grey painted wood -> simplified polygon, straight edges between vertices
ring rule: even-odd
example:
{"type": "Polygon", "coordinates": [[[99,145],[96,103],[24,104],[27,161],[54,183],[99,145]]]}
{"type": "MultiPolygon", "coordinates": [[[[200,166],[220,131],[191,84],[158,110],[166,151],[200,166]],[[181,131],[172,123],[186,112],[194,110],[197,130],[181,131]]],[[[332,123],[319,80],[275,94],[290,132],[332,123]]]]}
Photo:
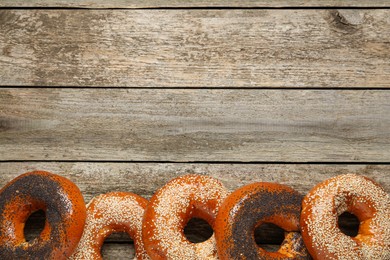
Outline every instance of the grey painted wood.
{"type": "Polygon", "coordinates": [[[275,87],[327,87],[336,88],[341,87],[370,88],[390,86],[390,50],[389,46],[390,24],[390,9],[338,9],[321,10],[315,9],[291,10],[112,10],[11,10],[0,10],[0,85],[25,86],[165,87],[275,87]]]}
{"type": "Polygon", "coordinates": [[[10,88],[0,90],[0,160],[74,160],[175,161],[187,162],[196,161],[312,162],[390,162],[390,92],[383,90],[360,91],[350,90],[252,90],[188,89],[87,89],[72,89],[10,88]]]}
{"type": "Polygon", "coordinates": [[[253,7],[335,7],[389,7],[390,5],[388,1],[384,0],[356,0],[352,1],[348,0],[276,0],[230,0],[228,1],[220,0],[145,0],[141,1],[137,0],[112,0],[110,1],[98,0],[32,0],[28,1],[22,0],[2,0],[0,3],[0,7],[71,7],[94,8],[153,8],[176,7],[190,8],[193,7],[244,7],[248,8],[253,7]]]}

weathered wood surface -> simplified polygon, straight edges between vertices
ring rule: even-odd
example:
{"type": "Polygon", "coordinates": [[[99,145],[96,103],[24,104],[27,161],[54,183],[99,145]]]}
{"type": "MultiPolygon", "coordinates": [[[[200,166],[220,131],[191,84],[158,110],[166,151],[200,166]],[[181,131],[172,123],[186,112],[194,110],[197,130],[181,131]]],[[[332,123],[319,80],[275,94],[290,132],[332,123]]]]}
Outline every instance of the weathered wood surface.
{"type": "MultiPolygon", "coordinates": [[[[102,255],[104,260],[125,260],[132,259],[135,257],[134,248],[131,244],[123,243],[125,244],[107,243],[109,244],[104,244],[102,251],[102,255]]],[[[268,251],[276,251],[278,248],[278,246],[272,245],[262,245],[262,249],[263,248],[268,251]]]]}
{"type": "Polygon", "coordinates": [[[327,179],[340,174],[353,173],[366,176],[378,182],[386,191],[390,193],[390,165],[350,165],[316,164],[213,164],[169,163],[90,163],[82,162],[78,163],[68,162],[57,163],[51,162],[22,162],[20,163],[0,163],[0,188],[20,174],[35,170],[46,170],[66,177],[76,183],[82,192],[87,203],[94,196],[112,191],[125,191],[135,193],[146,198],[150,198],[152,194],[172,179],[178,176],[191,173],[208,175],[218,179],[231,191],[250,183],[263,181],[281,183],[292,187],[304,195],[317,184],[327,179]]]}
{"type": "Polygon", "coordinates": [[[134,245],[129,243],[105,243],[102,248],[102,249],[101,253],[104,260],[122,260],[134,259],[135,256],[134,245]]]}
{"type": "MultiPolygon", "coordinates": [[[[247,165],[237,164],[191,164],[123,163],[43,163],[0,163],[0,187],[22,173],[35,170],[45,170],[62,175],[74,181],[80,188],[87,202],[94,196],[111,191],[127,191],[136,193],[148,198],[158,189],[171,179],[184,174],[192,173],[209,175],[221,180],[228,189],[232,191],[244,185],[258,181],[277,182],[293,187],[303,194],[307,193],[314,185],[339,174],[354,173],[372,178],[383,186],[386,191],[390,191],[390,165],[320,165],[294,164],[290,165],[252,164],[247,165]]],[[[122,257],[132,253],[132,247],[128,244],[129,240],[128,235],[114,234],[107,239],[108,243],[103,249],[104,256],[115,256],[122,257]]],[[[195,241],[203,241],[209,233],[206,227],[194,224],[188,231],[188,237],[195,241]]],[[[280,240],[281,234],[277,234],[274,230],[268,228],[257,234],[256,239],[270,244],[280,240]]],[[[353,231],[356,226],[351,219],[345,219],[341,225],[347,233],[353,231]]],[[[39,231],[33,226],[43,218],[32,219],[32,226],[29,230],[30,237],[36,237],[39,231]]]]}
{"type": "MultiPolygon", "coordinates": [[[[388,88],[390,84],[390,9],[266,9],[272,7],[390,7],[390,1],[302,0],[185,1],[85,0],[20,1],[2,0],[0,7],[33,7],[33,9],[0,9],[0,86],[16,86],[0,89],[0,161],[15,160],[37,160],[41,162],[0,162],[0,188],[21,173],[38,169],[51,171],[69,178],[79,186],[87,202],[93,197],[109,191],[131,191],[147,198],[172,178],[188,173],[206,174],[221,180],[230,191],[256,181],[276,182],[288,185],[305,194],[316,184],[337,174],[354,173],[371,177],[390,192],[390,165],[364,163],[390,162],[390,92],[385,90],[266,90],[245,88],[388,88]],[[362,164],[232,164],[222,162],[358,162],[362,164]],[[129,10],[116,10],[38,9],[41,7],[80,8],[121,8],[129,10]],[[192,7],[265,7],[265,9],[219,9],[200,10],[192,7]],[[198,163],[155,163],[159,161],[190,162],[221,162],[216,164],[198,163]],[[58,89],[24,88],[20,87],[58,86],[58,89]],[[131,10],[136,8],[169,9],[165,10],[131,10]],[[85,89],[81,87],[103,87],[99,89],[85,89]],[[129,161],[146,161],[142,163],[126,163],[129,161]],[[81,89],[66,89],[71,85],[81,89]],[[87,160],[112,162],[82,162],[87,160]],[[58,162],[69,160],[80,162],[58,162]]],[[[103,249],[104,259],[132,259],[135,253],[127,235],[115,234],[109,237],[103,249]]],[[[200,240],[209,233],[207,227],[194,225],[188,230],[192,240],[200,240]]],[[[267,229],[255,237],[266,243],[275,243],[279,238],[277,232],[267,229]]],[[[357,221],[347,217],[341,225],[348,231],[354,230],[357,221]]],[[[39,230],[36,225],[43,217],[31,219],[30,237],[36,236],[39,230]]],[[[268,250],[276,247],[267,245],[268,250]]]]}
{"type": "Polygon", "coordinates": [[[0,160],[75,160],[174,161],[189,162],[193,161],[296,162],[390,162],[390,92],[385,90],[354,91],[350,90],[268,90],[170,89],[80,89],[0,88],[0,160]]]}
{"type": "Polygon", "coordinates": [[[259,7],[337,7],[389,7],[390,5],[389,1],[385,0],[352,0],[284,0],[209,0],[127,0],[113,0],[109,1],[103,0],[32,0],[28,1],[24,0],[2,0],[0,3],[0,7],[69,7],[92,8],[162,8],[167,7],[182,8],[205,7],[242,7],[246,8],[259,7]]]}
{"type": "MultiPolygon", "coordinates": [[[[0,163],[0,188],[16,177],[23,173],[35,170],[44,170],[59,174],[72,180],[78,185],[87,202],[92,198],[100,194],[112,191],[126,191],[135,193],[147,198],[169,181],[178,176],[191,173],[208,175],[218,179],[231,191],[250,183],[263,181],[270,182],[275,182],[291,186],[302,194],[306,194],[315,185],[327,179],[340,174],[353,173],[366,176],[378,182],[388,193],[390,189],[390,165],[357,165],[301,164],[198,164],[162,163],[73,163],[26,162],[22,163],[0,163]]],[[[123,256],[131,252],[131,247],[127,247],[122,244],[115,244],[129,241],[128,235],[114,234],[107,239],[108,243],[103,250],[108,255],[123,256]]],[[[280,240],[280,234],[276,234],[272,229],[266,228],[255,237],[261,241],[271,244],[276,241],[280,240]]],[[[207,238],[208,230],[195,225],[187,233],[195,242],[207,238]]],[[[32,224],[28,233],[32,237],[37,235],[38,231],[32,224]]],[[[349,222],[354,222],[347,219],[342,223],[346,230],[353,229],[349,222]]],[[[40,218],[32,219],[32,223],[36,223],[40,218]]]]}
{"type": "MultiPolygon", "coordinates": [[[[133,246],[132,245],[126,244],[119,244],[107,243],[109,244],[104,244],[102,252],[103,259],[106,260],[124,260],[133,259],[135,255],[133,246]]],[[[278,246],[272,245],[262,245],[262,249],[263,248],[268,251],[276,251],[278,248],[278,246]]]]}
{"type": "Polygon", "coordinates": [[[0,10],[0,84],[4,86],[36,86],[155,87],[273,87],[332,87],[377,88],[390,86],[390,50],[389,46],[390,24],[390,10],[386,9],[340,9],[320,10],[316,9],[292,10],[105,10],[39,10],[34,9],[20,10],[0,10]]]}
{"type": "MultiPolygon", "coordinates": [[[[212,227],[208,223],[203,220],[199,219],[191,219],[187,224],[184,229],[184,233],[188,240],[194,243],[206,241],[213,233],[212,227]]],[[[40,233],[43,229],[45,224],[45,215],[43,211],[38,211],[31,214],[26,222],[24,233],[26,241],[30,241],[36,238],[40,233]]],[[[124,243],[126,242],[133,243],[131,237],[127,233],[121,232],[116,233],[112,233],[109,237],[106,238],[105,242],[114,243],[124,243]]],[[[265,228],[262,235],[258,235],[264,243],[271,243],[283,236],[283,229],[281,234],[276,232],[270,228],[265,228]],[[264,234],[268,235],[265,238],[264,234]]]]}
{"type": "MultiPolygon", "coordinates": [[[[184,229],[184,233],[187,239],[192,242],[195,243],[203,242],[211,237],[213,233],[213,229],[208,223],[203,220],[199,219],[191,219],[187,224],[184,229]]],[[[273,244],[280,244],[284,237],[284,233],[283,229],[273,227],[269,225],[263,225],[264,228],[255,230],[255,238],[258,244],[268,245],[273,244]]],[[[28,218],[24,231],[26,241],[30,241],[34,239],[39,236],[40,232],[43,230],[45,222],[45,216],[42,210],[34,213],[28,218]]],[[[118,243],[122,244],[126,243],[131,245],[133,241],[129,235],[123,232],[115,233],[106,238],[105,242],[110,243],[118,243]]],[[[130,251],[132,249],[125,246],[126,249],[130,251]]]]}

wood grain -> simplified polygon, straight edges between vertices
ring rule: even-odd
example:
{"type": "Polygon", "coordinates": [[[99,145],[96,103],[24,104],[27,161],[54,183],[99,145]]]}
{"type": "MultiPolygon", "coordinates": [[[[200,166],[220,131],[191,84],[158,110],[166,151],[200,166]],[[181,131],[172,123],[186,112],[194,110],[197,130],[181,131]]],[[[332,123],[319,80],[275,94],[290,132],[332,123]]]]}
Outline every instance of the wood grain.
{"type": "MultiPolygon", "coordinates": [[[[205,241],[211,237],[213,233],[212,227],[206,221],[199,219],[191,219],[184,229],[184,234],[189,241],[193,243],[197,243],[205,241]]],[[[273,228],[269,225],[263,225],[261,230],[256,229],[255,236],[256,241],[260,244],[268,245],[271,244],[280,244],[284,237],[284,233],[283,229],[273,228]]],[[[30,241],[38,237],[40,233],[43,229],[45,224],[45,215],[42,211],[38,211],[31,214],[26,223],[24,230],[26,241],[30,241]]],[[[133,241],[127,233],[121,232],[113,233],[105,239],[105,243],[120,243],[119,248],[124,247],[121,251],[124,249],[131,251],[131,248],[133,241]]],[[[111,254],[109,249],[107,254],[111,254]]],[[[348,221],[346,226],[350,225],[348,221]]]]}
{"type": "MultiPolygon", "coordinates": [[[[288,185],[305,194],[316,184],[339,174],[354,173],[372,178],[390,193],[390,165],[374,163],[390,163],[390,91],[377,89],[390,87],[390,9],[317,9],[317,7],[368,7],[389,8],[390,1],[340,0],[245,0],[241,1],[201,0],[144,0],[82,1],[68,0],[2,0],[0,4],[0,187],[24,172],[41,169],[62,175],[77,183],[87,202],[96,195],[112,191],[130,191],[147,198],[172,178],[189,173],[210,175],[222,181],[229,191],[257,181],[277,182],[288,185]],[[251,163],[243,162],[300,162],[291,164],[251,163]],[[18,88],[23,86],[32,87],[57,86],[61,88],[18,88]],[[90,8],[94,10],[56,9],[49,8],[90,8]],[[333,88],[326,90],[307,90],[303,88],[333,88]],[[37,160],[41,162],[4,162],[9,161],[37,160]],[[29,8],[33,9],[1,9],[2,7],[29,8]],[[356,162],[360,164],[334,164],[339,162],[356,162]],[[338,88],[355,88],[355,90],[334,90],[338,88]],[[307,165],[301,162],[321,162],[307,165]],[[219,6],[233,9],[218,10],[219,6]],[[279,90],[275,88],[300,88],[279,90]]],[[[129,259],[134,257],[134,248],[128,236],[120,233],[109,236],[102,250],[104,259],[129,259]]],[[[188,228],[188,236],[195,241],[202,241],[211,231],[203,224],[195,223],[188,228]]],[[[280,234],[268,228],[256,235],[256,239],[273,245],[280,239],[280,234]]],[[[37,236],[44,217],[39,215],[30,219],[29,237],[37,236]]],[[[356,229],[356,220],[346,217],[340,225],[347,233],[356,229]]],[[[265,249],[275,250],[278,246],[266,244],[265,249]]]]}
{"type": "Polygon", "coordinates": [[[134,245],[130,243],[104,243],[101,252],[103,259],[112,260],[122,260],[134,259],[135,256],[134,245]]]}
{"type": "Polygon", "coordinates": [[[390,92],[383,90],[360,91],[348,90],[252,90],[188,89],[97,89],[10,88],[0,90],[0,160],[49,160],[158,161],[190,162],[194,161],[289,162],[390,162],[390,92]]]}
{"type": "Polygon", "coordinates": [[[389,7],[390,5],[388,1],[384,0],[356,0],[352,1],[348,0],[276,0],[231,0],[227,1],[221,0],[145,0],[141,1],[137,0],[112,0],[110,1],[98,0],[32,0],[28,1],[22,0],[2,0],[0,3],[0,7],[70,7],[93,8],[162,8],[169,7],[182,8],[205,7],[243,7],[247,8],[260,7],[335,7],[389,7]]]}
{"type": "MultiPolygon", "coordinates": [[[[108,244],[104,244],[102,252],[103,259],[108,260],[121,260],[132,259],[135,255],[134,250],[131,244],[123,243],[125,244],[111,243],[106,243],[108,244]]],[[[279,247],[280,246],[270,245],[262,245],[262,249],[263,248],[268,251],[276,251],[279,247]]]]}
{"type": "Polygon", "coordinates": [[[353,173],[366,176],[378,182],[386,191],[390,193],[390,165],[358,165],[324,164],[223,164],[181,163],[90,163],[82,162],[78,163],[68,162],[55,163],[51,162],[22,162],[18,163],[0,163],[0,188],[16,177],[23,173],[35,170],[44,170],[59,174],[70,179],[79,187],[83,194],[86,202],[95,196],[112,191],[125,191],[135,193],[146,198],[150,198],[152,194],[172,179],[182,175],[191,173],[211,176],[220,180],[228,190],[232,191],[247,184],[260,181],[281,183],[292,187],[304,195],[317,184],[329,178],[342,174],[353,173]]]}
{"type": "Polygon", "coordinates": [[[354,88],[388,88],[390,84],[390,51],[389,44],[390,22],[390,9],[340,9],[268,10],[264,9],[246,10],[81,10],[74,9],[66,10],[7,9],[0,11],[0,84],[4,86],[38,86],[151,87],[195,87],[200,88],[243,87],[277,87],[354,88]]]}
{"type": "MultiPolygon", "coordinates": [[[[103,259],[108,260],[120,260],[133,259],[135,255],[134,249],[132,245],[127,243],[107,243],[103,245],[102,253],[103,259]]],[[[262,249],[263,248],[268,251],[276,251],[279,247],[280,246],[272,245],[262,245],[262,249]]]]}
{"type": "MultiPolygon", "coordinates": [[[[317,184],[329,178],[342,174],[353,173],[366,176],[376,181],[388,192],[390,191],[390,165],[340,165],[318,164],[205,164],[157,163],[70,163],[27,162],[23,163],[0,163],[0,188],[16,177],[23,173],[35,170],[44,170],[59,174],[70,179],[79,187],[87,202],[92,198],[100,194],[112,191],[124,191],[133,192],[147,198],[169,181],[178,176],[190,173],[208,175],[219,179],[230,192],[249,183],[264,181],[280,183],[291,186],[304,195],[317,184]]],[[[112,255],[123,256],[131,251],[128,235],[120,234],[113,234],[106,240],[107,244],[103,249],[103,253],[108,256],[112,255]]],[[[193,241],[203,241],[209,233],[206,227],[195,224],[186,232],[193,241]]],[[[279,234],[270,228],[266,228],[261,232],[256,234],[257,239],[265,243],[272,244],[281,239],[279,234]]],[[[31,238],[36,237],[39,231],[35,225],[42,222],[42,215],[32,219],[26,234],[31,238]]],[[[342,226],[347,230],[353,230],[355,226],[352,219],[344,219],[342,226]]]]}

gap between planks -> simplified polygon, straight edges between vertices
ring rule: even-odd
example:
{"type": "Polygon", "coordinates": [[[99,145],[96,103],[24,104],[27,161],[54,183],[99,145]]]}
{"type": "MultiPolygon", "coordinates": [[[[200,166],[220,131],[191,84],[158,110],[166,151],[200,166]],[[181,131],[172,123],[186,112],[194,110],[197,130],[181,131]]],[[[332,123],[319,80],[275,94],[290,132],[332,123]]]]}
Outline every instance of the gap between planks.
{"type": "Polygon", "coordinates": [[[300,164],[313,165],[321,165],[325,164],[330,165],[390,165],[390,162],[380,162],[374,161],[370,162],[366,161],[353,162],[341,161],[336,162],[332,161],[320,161],[316,162],[310,161],[311,162],[298,161],[292,162],[294,161],[252,161],[248,162],[242,161],[186,161],[183,162],[179,161],[164,161],[160,160],[156,161],[147,161],[125,160],[0,160],[0,163],[134,163],[153,164],[157,163],[180,164],[186,163],[193,164],[249,164],[247,165],[256,164],[266,164],[294,165],[300,164]]]}
{"type": "Polygon", "coordinates": [[[308,90],[319,90],[323,91],[334,90],[352,90],[356,91],[379,90],[385,90],[389,92],[390,88],[382,87],[318,87],[309,87],[311,86],[303,87],[278,87],[278,88],[266,86],[240,87],[224,86],[206,87],[208,86],[200,87],[183,86],[171,87],[152,87],[122,86],[121,87],[109,86],[93,86],[89,85],[85,86],[56,86],[34,85],[0,85],[0,89],[13,89],[11,88],[20,89],[38,88],[43,89],[64,89],[62,88],[71,89],[103,89],[119,90],[117,89],[128,90],[134,89],[143,90],[206,90],[221,90],[225,89],[230,90],[239,90],[243,91],[250,90],[293,90],[297,91],[308,90]]]}
{"type": "Polygon", "coordinates": [[[369,1],[365,0],[357,0],[353,1],[347,0],[323,0],[321,1],[315,0],[240,0],[242,1],[234,0],[229,2],[222,0],[158,0],[145,0],[141,1],[135,0],[114,0],[110,1],[98,0],[54,0],[50,1],[44,0],[33,0],[29,1],[21,0],[2,0],[0,3],[0,7],[29,7],[38,8],[42,7],[65,8],[128,8],[132,9],[143,8],[211,8],[209,7],[221,8],[289,8],[293,7],[298,8],[303,8],[318,7],[322,8],[331,7],[342,7],[346,8],[361,7],[368,7],[377,8],[390,7],[389,1],[384,0],[373,0],[369,1]]]}

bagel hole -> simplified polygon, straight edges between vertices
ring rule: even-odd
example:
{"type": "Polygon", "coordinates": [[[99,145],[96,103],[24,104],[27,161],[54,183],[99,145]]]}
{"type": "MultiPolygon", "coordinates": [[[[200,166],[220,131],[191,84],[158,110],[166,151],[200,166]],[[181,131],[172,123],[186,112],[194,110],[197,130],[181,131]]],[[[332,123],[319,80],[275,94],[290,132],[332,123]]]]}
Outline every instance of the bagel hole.
{"type": "Polygon", "coordinates": [[[278,251],[285,237],[285,232],[283,229],[276,225],[271,223],[264,223],[260,225],[254,230],[254,236],[256,244],[263,249],[269,252],[274,252],[278,251]]]}
{"type": "Polygon", "coordinates": [[[135,257],[135,251],[134,242],[129,235],[125,232],[116,232],[114,233],[113,233],[105,239],[103,244],[101,248],[101,254],[103,259],[109,259],[114,260],[123,259],[123,256],[126,256],[126,259],[134,259],[135,257]]]}
{"type": "Polygon", "coordinates": [[[39,210],[34,212],[28,217],[28,218],[25,223],[24,230],[24,234],[26,242],[27,242],[31,241],[40,236],[40,235],[44,228],[46,219],[46,215],[44,210],[39,210]]]}
{"type": "Polygon", "coordinates": [[[206,221],[200,218],[191,218],[187,223],[185,227],[183,232],[185,236],[190,242],[195,243],[200,243],[205,241],[209,239],[213,234],[213,230],[209,223],[206,221]]]}
{"type": "Polygon", "coordinates": [[[352,237],[356,237],[358,234],[360,223],[359,219],[353,214],[349,212],[345,212],[338,216],[338,226],[341,232],[346,235],[352,237]]]}

